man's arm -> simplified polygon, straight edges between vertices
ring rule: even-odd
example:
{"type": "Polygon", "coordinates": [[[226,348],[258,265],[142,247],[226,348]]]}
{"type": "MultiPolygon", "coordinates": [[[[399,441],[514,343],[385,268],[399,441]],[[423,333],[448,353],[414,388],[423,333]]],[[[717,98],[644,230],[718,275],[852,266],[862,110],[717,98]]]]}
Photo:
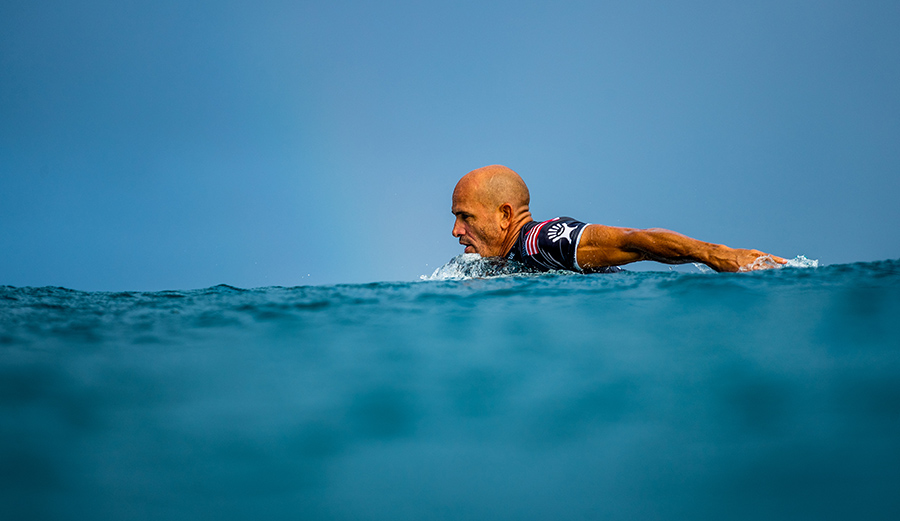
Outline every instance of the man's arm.
{"type": "Polygon", "coordinates": [[[581,238],[576,255],[579,266],[586,271],[603,267],[621,265],[644,260],[650,260],[668,264],[678,264],[694,262],[702,263],[717,271],[734,272],[744,270],[767,269],[786,262],[785,259],[756,250],[730,248],[726,246],[701,241],[664,229],[636,229],[606,226],[593,224],[586,227],[581,238]],[[756,263],[759,258],[762,262],[756,263]]]}

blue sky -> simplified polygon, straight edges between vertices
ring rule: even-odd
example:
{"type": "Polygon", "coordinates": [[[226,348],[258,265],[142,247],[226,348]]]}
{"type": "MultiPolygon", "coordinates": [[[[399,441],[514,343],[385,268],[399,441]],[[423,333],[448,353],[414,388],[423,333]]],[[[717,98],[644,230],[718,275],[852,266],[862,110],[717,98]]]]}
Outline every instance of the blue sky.
{"type": "Polygon", "coordinates": [[[451,234],[450,193],[458,178],[471,169],[499,162],[518,171],[530,186],[535,218],[565,215],[608,225],[669,228],[708,241],[766,250],[789,258],[802,254],[826,264],[900,258],[900,17],[897,2],[538,2],[121,2],[12,2],[0,4],[0,285],[56,285],[85,290],[145,290],[197,288],[222,283],[243,287],[415,280],[463,251],[451,234]]]}

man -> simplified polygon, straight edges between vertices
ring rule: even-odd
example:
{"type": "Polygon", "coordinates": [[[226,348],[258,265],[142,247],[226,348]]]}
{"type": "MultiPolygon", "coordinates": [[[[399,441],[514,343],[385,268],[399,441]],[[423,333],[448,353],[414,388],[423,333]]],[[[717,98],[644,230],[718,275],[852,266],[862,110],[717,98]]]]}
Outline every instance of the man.
{"type": "Polygon", "coordinates": [[[468,172],[458,183],[453,193],[452,206],[455,221],[452,233],[465,248],[465,253],[477,253],[484,257],[503,257],[540,271],[559,269],[587,272],[616,271],[616,266],[644,260],[650,260],[668,264],[700,262],[717,271],[733,272],[772,268],[785,263],[785,259],[754,250],[730,248],[726,246],[699,241],[671,231],[662,229],[635,229],[584,223],[567,217],[560,217],[539,223],[533,220],[529,209],[530,197],[527,187],[521,177],[509,168],[499,165],[491,165],[468,172]]]}

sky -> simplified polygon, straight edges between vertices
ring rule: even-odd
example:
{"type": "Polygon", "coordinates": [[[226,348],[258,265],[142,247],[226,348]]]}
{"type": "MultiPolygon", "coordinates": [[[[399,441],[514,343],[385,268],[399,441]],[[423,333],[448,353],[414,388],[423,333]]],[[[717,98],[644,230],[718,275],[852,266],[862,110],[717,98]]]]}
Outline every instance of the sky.
{"type": "Polygon", "coordinates": [[[702,240],[762,250],[786,257],[806,256],[824,265],[900,258],[900,3],[892,1],[617,2],[235,1],[4,1],[0,6],[0,286],[55,286],[100,291],[190,289],[226,283],[240,288],[418,280],[463,251],[451,233],[450,195],[459,176],[487,164],[503,164],[517,171],[529,185],[535,219],[567,215],[588,222],[619,226],[668,228],[702,240]]]}

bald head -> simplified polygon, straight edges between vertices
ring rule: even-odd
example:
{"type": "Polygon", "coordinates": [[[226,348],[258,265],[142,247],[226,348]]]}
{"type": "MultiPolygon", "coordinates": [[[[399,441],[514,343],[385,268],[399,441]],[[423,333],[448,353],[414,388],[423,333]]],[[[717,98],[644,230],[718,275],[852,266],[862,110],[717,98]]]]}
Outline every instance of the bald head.
{"type": "Polygon", "coordinates": [[[485,257],[505,255],[513,245],[522,226],[531,221],[531,215],[529,210],[530,198],[528,189],[521,177],[512,170],[502,165],[491,165],[474,170],[463,176],[457,184],[453,193],[452,211],[456,218],[452,234],[466,247],[466,253],[478,253],[485,257]]]}
{"type": "Polygon", "coordinates": [[[482,204],[494,208],[504,204],[509,204],[516,210],[523,209],[527,212],[530,201],[530,196],[527,186],[519,175],[507,167],[500,165],[489,165],[472,171],[465,175],[458,183],[454,192],[454,197],[462,190],[474,196],[482,204]]]}

